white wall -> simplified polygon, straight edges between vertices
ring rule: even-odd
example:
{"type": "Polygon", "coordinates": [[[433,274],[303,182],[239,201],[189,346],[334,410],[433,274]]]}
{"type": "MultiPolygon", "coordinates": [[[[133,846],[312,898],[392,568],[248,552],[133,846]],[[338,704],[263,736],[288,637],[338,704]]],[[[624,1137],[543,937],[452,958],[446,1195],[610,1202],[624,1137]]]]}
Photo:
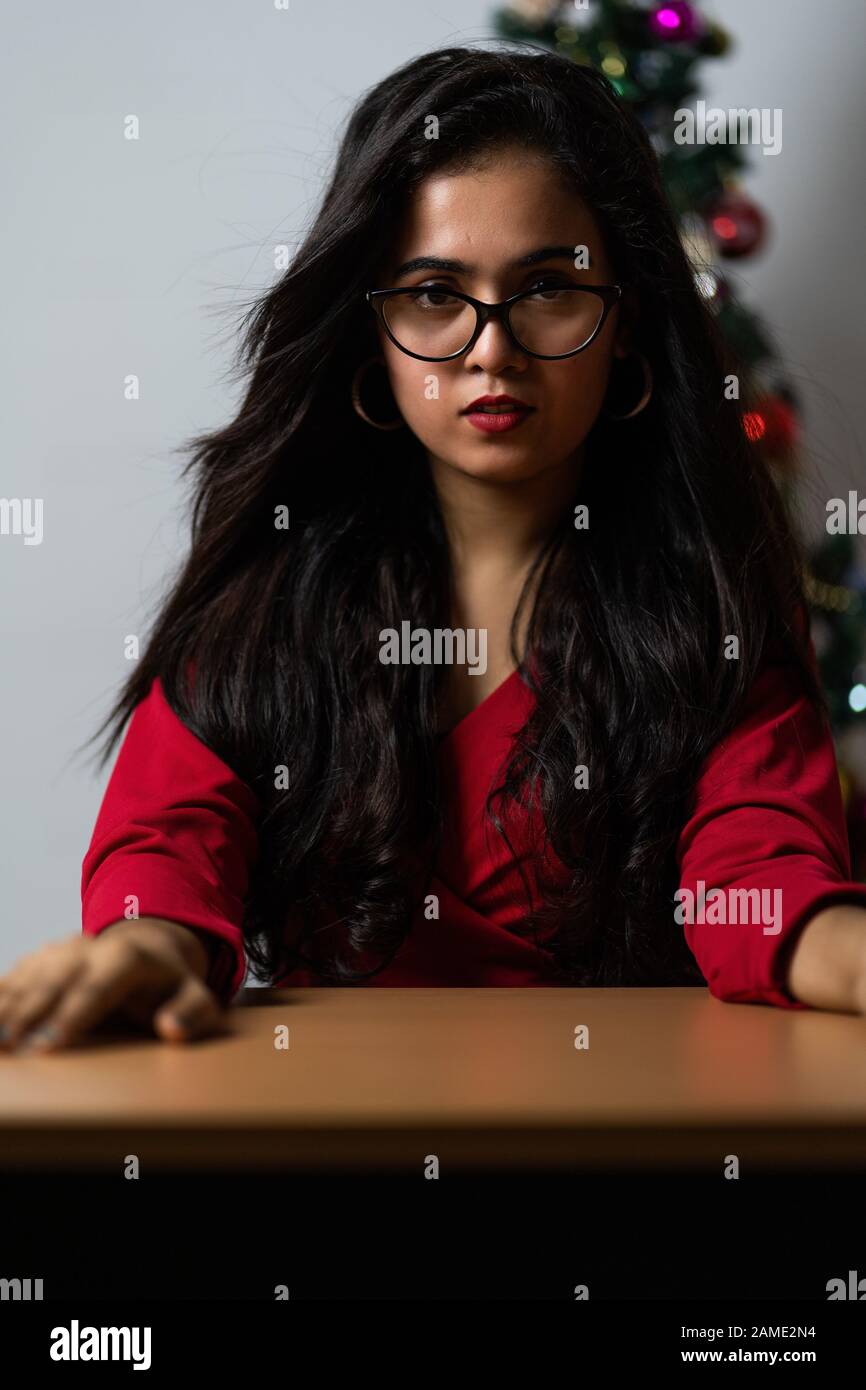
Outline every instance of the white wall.
{"type": "Polygon", "coordinates": [[[782,108],[783,144],[781,154],[766,157],[754,147],[744,186],[771,218],[772,232],[763,251],[748,260],[733,262],[744,297],[758,309],[781,349],[790,379],[801,394],[806,422],[806,464],[812,471],[803,481],[804,521],[818,540],[828,497],[846,494],[848,487],[866,488],[866,391],[862,388],[866,355],[866,288],[863,235],[866,201],[866,95],[861,72],[866,31],[866,6],[858,0],[827,0],[818,7],[809,0],[722,0],[713,11],[738,42],[730,57],[706,64],[703,95],[709,106],[782,108]]]}

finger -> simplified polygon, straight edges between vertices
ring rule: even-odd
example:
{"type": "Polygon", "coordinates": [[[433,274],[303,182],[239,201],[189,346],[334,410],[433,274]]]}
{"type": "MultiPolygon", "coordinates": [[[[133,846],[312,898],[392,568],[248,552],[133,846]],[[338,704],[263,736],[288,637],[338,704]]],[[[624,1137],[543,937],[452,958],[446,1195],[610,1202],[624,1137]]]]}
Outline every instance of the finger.
{"type": "Polygon", "coordinates": [[[9,1046],[9,1036],[8,1021],[17,1001],[21,996],[23,992],[20,984],[14,983],[10,980],[0,995],[0,1046],[9,1046]]]}
{"type": "Polygon", "coordinates": [[[30,982],[23,976],[17,974],[8,980],[6,987],[0,996],[0,1043],[9,1046],[11,1039],[11,1031],[10,1024],[15,1015],[16,1011],[27,997],[31,987],[30,982]]]}
{"type": "Polygon", "coordinates": [[[214,993],[196,976],[188,976],[170,999],[158,1009],[154,1017],[154,1027],[160,1037],[167,1041],[183,1041],[202,1036],[219,1029],[222,1022],[222,1012],[214,993]]]}
{"type": "Polygon", "coordinates": [[[12,1033],[20,1033],[20,1028],[13,1026],[22,1010],[27,1008],[31,995],[77,975],[83,962],[79,939],[51,943],[19,959],[5,975],[0,978],[0,1044],[10,1045],[12,1033]]]}
{"type": "Polygon", "coordinates": [[[98,957],[91,957],[79,977],[64,994],[55,1010],[45,1017],[34,1034],[24,1039],[22,1045],[29,1050],[50,1050],[68,1045],[82,1036],[121,1003],[129,989],[134,968],[136,984],[150,973],[161,973],[156,964],[143,955],[132,964],[129,943],[118,943],[115,950],[108,943],[98,957]]]}
{"type": "Polygon", "coordinates": [[[57,1004],[60,998],[80,972],[80,967],[70,972],[68,965],[65,969],[52,971],[48,977],[18,991],[5,1010],[2,1017],[2,1034],[6,1046],[14,1048],[22,1038],[38,1025],[57,1004]]]}
{"type": "Polygon", "coordinates": [[[82,942],[87,938],[76,937],[47,943],[35,950],[18,957],[0,977],[0,993],[21,981],[43,975],[46,965],[54,967],[78,958],[82,942]]]}
{"type": "Polygon", "coordinates": [[[39,978],[39,972],[28,968],[28,963],[16,963],[0,980],[0,1009],[6,1005],[26,988],[31,981],[39,978]]]}

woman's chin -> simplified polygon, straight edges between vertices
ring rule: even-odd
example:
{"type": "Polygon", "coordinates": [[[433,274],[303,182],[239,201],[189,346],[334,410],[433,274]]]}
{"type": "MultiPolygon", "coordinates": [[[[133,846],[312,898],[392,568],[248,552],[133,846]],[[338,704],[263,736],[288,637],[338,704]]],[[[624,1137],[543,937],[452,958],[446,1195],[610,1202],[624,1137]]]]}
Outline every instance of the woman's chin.
{"type": "Polygon", "coordinates": [[[495,447],[476,450],[463,450],[459,455],[446,457],[445,461],[449,467],[462,474],[483,480],[498,481],[520,481],[531,478],[543,472],[550,465],[547,461],[539,459],[538,453],[516,444],[507,444],[500,440],[495,447]]]}

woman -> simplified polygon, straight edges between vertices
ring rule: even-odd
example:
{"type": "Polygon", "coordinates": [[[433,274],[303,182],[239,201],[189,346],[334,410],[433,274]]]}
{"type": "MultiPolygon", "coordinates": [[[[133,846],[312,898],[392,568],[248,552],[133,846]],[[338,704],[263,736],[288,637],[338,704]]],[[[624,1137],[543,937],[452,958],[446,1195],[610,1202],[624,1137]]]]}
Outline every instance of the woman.
{"type": "Polygon", "coordinates": [[[697,291],[645,132],[598,73],[547,53],[450,49],[423,55],[375,87],[353,111],[321,209],[290,270],[257,302],[245,325],[248,390],[232,423],[192,442],[196,488],[191,552],[109,719],[106,758],[132,715],[83,865],[84,935],[26,956],[2,982],[0,1012],[9,1046],[62,1047],[114,1010],[176,1040],[212,1030],[251,962],[261,978],[286,984],[487,985],[707,983],[719,998],[860,1011],[866,999],[866,886],[852,883],[838,781],[808,630],[798,551],[766,464],[746,441],[729,379],[738,374],[697,291]]]}

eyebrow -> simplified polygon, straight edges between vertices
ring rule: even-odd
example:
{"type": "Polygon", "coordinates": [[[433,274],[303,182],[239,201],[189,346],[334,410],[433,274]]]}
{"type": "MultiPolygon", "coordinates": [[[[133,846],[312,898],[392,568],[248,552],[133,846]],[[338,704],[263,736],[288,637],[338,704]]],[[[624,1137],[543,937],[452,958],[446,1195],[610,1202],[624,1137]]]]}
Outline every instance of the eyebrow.
{"type": "MultiPolygon", "coordinates": [[[[436,270],[472,274],[476,268],[461,261],[427,256],[419,256],[403,263],[394,272],[395,278],[420,270],[436,270]]],[[[513,269],[529,267],[548,260],[567,258],[573,262],[575,253],[575,246],[548,246],[539,248],[512,262],[508,268],[513,269]]]]}

